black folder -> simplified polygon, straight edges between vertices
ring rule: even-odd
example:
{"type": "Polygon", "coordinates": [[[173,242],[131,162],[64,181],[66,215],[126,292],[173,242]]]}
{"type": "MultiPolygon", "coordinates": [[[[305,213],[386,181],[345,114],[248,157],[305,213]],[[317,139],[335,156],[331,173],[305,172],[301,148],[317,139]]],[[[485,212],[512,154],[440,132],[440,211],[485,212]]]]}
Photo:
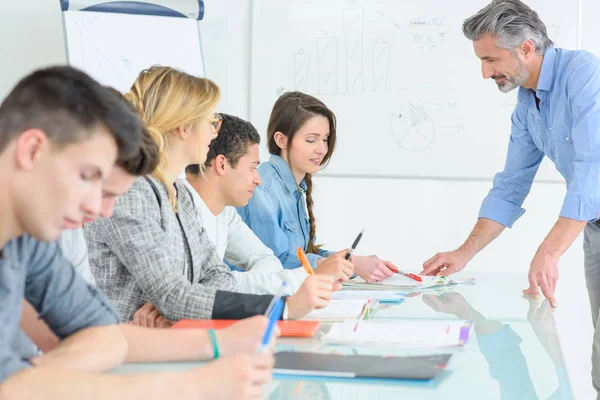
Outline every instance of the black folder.
{"type": "Polygon", "coordinates": [[[276,361],[274,369],[274,374],[288,375],[347,378],[369,378],[415,380],[430,380],[436,377],[446,366],[452,354],[440,354],[424,356],[399,357],[389,356],[357,355],[346,355],[300,352],[279,352],[275,354],[276,361]]]}

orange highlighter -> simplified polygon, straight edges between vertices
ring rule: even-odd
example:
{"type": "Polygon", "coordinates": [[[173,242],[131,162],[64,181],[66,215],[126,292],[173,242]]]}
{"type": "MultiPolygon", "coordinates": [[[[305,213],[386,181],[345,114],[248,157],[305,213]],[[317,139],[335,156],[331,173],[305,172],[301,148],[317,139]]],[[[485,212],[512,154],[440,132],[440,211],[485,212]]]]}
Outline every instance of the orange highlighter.
{"type": "Polygon", "coordinates": [[[299,259],[303,267],[308,274],[309,275],[314,275],[314,272],[307,258],[305,253],[301,247],[298,247],[297,252],[298,259],[299,259]]]}

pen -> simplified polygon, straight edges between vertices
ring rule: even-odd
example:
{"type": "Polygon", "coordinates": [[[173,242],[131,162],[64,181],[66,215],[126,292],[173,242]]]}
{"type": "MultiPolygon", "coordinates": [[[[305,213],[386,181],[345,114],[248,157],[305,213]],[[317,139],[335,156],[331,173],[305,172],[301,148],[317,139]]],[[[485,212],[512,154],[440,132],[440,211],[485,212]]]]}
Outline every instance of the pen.
{"type": "Polygon", "coordinates": [[[283,310],[284,303],[281,299],[283,293],[286,286],[286,282],[284,280],[278,294],[274,296],[267,309],[265,315],[268,319],[268,324],[260,344],[256,352],[265,353],[268,349],[270,340],[275,326],[283,310]]]}
{"type": "Polygon", "coordinates": [[[301,247],[298,247],[297,252],[298,259],[299,259],[303,267],[308,274],[309,275],[314,275],[314,272],[307,258],[305,253],[301,247]]]}
{"type": "Polygon", "coordinates": [[[345,257],[346,260],[349,260],[353,252],[357,246],[362,237],[362,236],[364,232],[364,228],[358,235],[352,245],[345,257]]]}
{"type": "Polygon", "coordinates": [[[356,332],[357,329],[360,321],[364,319],[366,315],[369,305],[371,300],[366,300],[368,301],[364,304],[360,314],[356,323],[353,329],[353,332],[356,332]]]}
{"type": "Polygon", "coordinates": [[[391,268],[389,269],[395,273],[405,276],[419,282],[422,282],[422,278],[420,276],[410,273],[406,273],[397,269],[398,268],[391,268]]]}

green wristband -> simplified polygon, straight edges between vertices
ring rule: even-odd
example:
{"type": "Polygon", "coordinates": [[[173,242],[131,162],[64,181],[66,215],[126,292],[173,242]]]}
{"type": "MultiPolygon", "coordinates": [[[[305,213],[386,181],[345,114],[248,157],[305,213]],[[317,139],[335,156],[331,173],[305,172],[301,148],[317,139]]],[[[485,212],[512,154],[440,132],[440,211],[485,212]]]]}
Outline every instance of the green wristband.
{"type": "Polygon", "coordinates": [[[207,331],[212,345],[213,351],[213,359],[218,359],[220,354],[219,351],[218,343],[216,333],[214,329],[208,329],[207,331]]]}

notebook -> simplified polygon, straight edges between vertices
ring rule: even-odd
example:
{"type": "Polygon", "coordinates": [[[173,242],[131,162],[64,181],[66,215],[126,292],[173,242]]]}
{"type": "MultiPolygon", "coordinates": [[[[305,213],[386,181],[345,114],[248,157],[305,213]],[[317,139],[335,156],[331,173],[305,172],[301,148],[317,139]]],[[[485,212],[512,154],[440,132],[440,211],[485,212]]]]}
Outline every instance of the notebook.
{"type": "Polygon", "coordinates": [[[357,320],[348,320],[343,322],[333,323],[328,333],[320,339],[329,343],[346,344],[390,345],[412,347],[447,347],[462,346],[467,343],[472,330],[472,321],[424,321],[398,320],[390,321],[364,320],[357,322],[357,320]]]}
{"type": "Polygon", "coordinates": [[[278,352],[275,356],[276,361],[273,373],[279,375],[311,376],[320,377],[392,379],[430,380],[436,377],[446,366],[451,356],[450,354],[443,354],[413,357],[404,357],[361,355],[345,355],[301,352],[278,352]]]}
{"type": "Polygon", "coordinates": [[[344,286],[363,289],[381,289],[388,290],[393,289],[416,290],[440,286],[468,283],[474,283],[475,279],[474,278],[464,279],[460,279],[452,277],[436,276],[430,276],[418,275],[422,278],[422,282],[419,282],[399,274],[395,274],[390,277],[382,281],[377,282],[367,283],[363,278],[357,277],[344,283],[344,286]]]}
{"type": "MultiPolygon", "coordinates": [[[[315,335],[319,329],[321,323],[318,321],[278,321],[278,329],[279,327],[281,337],[311,337],[315,335]]],[[[212,329],[221,329],[229,326],[238,321],[236,320],[188,320],[184,319],[177,322],[171,327],[176,329],[181,328],[212,329]]]]}

